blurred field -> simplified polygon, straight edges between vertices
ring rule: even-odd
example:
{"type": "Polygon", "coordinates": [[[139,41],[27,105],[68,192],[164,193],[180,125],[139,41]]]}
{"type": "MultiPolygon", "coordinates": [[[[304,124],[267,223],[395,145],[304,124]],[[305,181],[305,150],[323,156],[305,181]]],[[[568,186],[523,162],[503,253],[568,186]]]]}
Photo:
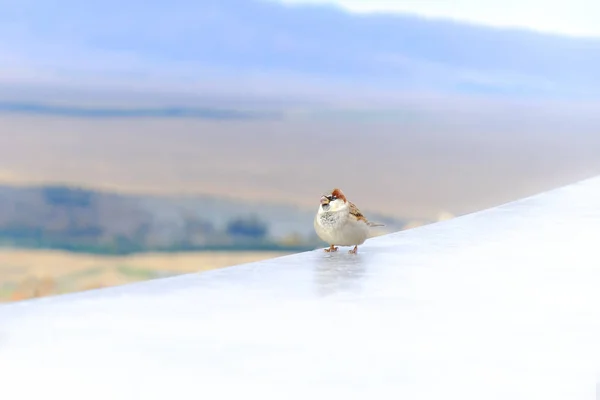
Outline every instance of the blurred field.
{"type": "Polygon", "coordinates": [[[286,253],[270,252],[246,252],[216,253],[212,252],[156,254],[152,253],[128,256],[101,256],[71,253],[62,251],[0,249],[0,302],[24,300],[28,298],[67,293],[117,285],[177,274],[199,272],[286,255],[286,253]]]}
{"type": "Polygon", "coordinates": [[[442,211],[460,215],[540,192],[600,173],[600,161],[596,149],[600,148],[599,120],[586,110],[520,108],[481,103],[453,109],[450,104],[439,104],[443,111],[405,112],[379,118],[355,114],[266,121],[211,121],[181,118],[106,119],[0,115],[0,181],[13,184],[57,182],[132,193],[205,194],[276,204],[286,203],[313,210],[322,192],[338,185],[366,213],[374,211],[401,218],[437,218],[442,211]]]}

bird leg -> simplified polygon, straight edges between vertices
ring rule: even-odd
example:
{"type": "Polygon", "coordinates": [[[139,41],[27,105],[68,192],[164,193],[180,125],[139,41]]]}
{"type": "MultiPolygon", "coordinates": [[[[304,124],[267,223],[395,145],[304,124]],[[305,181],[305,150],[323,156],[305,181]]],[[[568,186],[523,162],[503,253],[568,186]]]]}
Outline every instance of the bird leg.
{"type": "Polygon", "coordinates": [[[338,250],[338,247],[335,247],[332,243],[329,248],[324,249],[325,252],[334,252],[338,250]]]}
{"type": "Polygon", "coordinates": [[[353,246],[355,247],[351,250],[349,250],[349,253],[352,254],[357,254],[357,248],[358,250],[357,246],[353,246]]]}

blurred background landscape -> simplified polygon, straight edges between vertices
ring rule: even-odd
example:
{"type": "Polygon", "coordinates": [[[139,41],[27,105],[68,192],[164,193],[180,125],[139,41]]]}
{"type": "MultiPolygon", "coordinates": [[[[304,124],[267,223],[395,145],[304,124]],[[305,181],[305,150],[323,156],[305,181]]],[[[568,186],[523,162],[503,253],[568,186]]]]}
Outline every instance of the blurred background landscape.
{"type": "Polygon", "coordinates": [[[357,2],[295,4],[262,0],[143,1],[82,3],[72,0],[0,1],[0,123],[0,302],[103,287],[182,273],[198,272],[322,247],[311,226],[321,194],[338,186],[371,219],[387,224],[381,234],[416,227],[487,208],[600,174],[600,34],[478,24],[405,12],[364,12],[357,2]]]}

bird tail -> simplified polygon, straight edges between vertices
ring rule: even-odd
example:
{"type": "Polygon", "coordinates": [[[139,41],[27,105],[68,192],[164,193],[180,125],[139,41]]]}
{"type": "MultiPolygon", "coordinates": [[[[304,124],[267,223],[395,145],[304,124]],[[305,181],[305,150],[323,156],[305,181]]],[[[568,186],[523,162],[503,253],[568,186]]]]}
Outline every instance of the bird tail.
{"type": "Polygon", "coordinates": [[[371,227],[382,227],[386,225],[382,223],[373,222],[370,222],[367,224],[371,227]]]}

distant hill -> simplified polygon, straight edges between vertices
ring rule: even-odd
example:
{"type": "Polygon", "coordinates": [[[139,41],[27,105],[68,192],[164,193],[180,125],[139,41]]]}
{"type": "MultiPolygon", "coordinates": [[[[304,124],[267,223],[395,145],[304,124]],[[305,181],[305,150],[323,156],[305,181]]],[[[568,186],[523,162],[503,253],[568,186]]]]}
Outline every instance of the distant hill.
{"type": "Polygon", "coordinates": [[[322,88],[324,93],[332,93],[341,86],[371,88],[389,92],[412,91],[505,95],[512,97],[599,98],[600,91],[600,40],[572,38],[513,29],[499,29],[442,20],[424,19],[414,16],[385,14],[357,15],[329,6],[285,6],[275,1],[255,0],[230,0],[120,1],[114,0],[86,3],[74,0],[62,0],[59,7],[51,0],[24,0],[3,4],[0,16],[0,34],[4,39],[0,44],[0,71],[6,82],[22,81],[32,83],[48,80],[95,83],[105,87],[107,82],[168,87],[192,88],[198,85],[215,90],[239,93],[309,93],[311,89],[322,88]]]}
{"type": "MultiPolygon", "coordinates": [[[[311,249],[321,245],[312,228],[313,212],[280,205],[254,203],[211,197],[170,197],[127,195],[94,191],[62,186],[17,187],[0,186],[0,245],[33,248],[51,248],[94,253],[113,254],[153,251],[217,250],[280,250],[287,251],[311,249]]],[[[387,223],[386,230],[401,230],[406,222],[377,216],[378,220],[387,223]]]]}
{"type": "Polygon", "coordinates": [[[212,120],[242,120],[268,118],[270,119],[277,118],[279,114],[272,112],[247,111],[219,108],[177,107],[156,107],[152,108],[130,107],[84,107],[75,105],[65,106],[32,102],[0,101],[0,113],[21,114],[32,114],[68,117],[97,118],[138,118],[143,117],[166,118],[198,118],[212,120]]]}

